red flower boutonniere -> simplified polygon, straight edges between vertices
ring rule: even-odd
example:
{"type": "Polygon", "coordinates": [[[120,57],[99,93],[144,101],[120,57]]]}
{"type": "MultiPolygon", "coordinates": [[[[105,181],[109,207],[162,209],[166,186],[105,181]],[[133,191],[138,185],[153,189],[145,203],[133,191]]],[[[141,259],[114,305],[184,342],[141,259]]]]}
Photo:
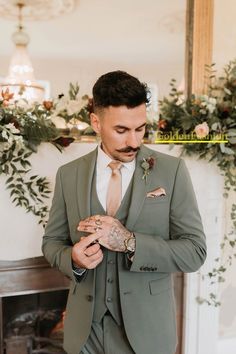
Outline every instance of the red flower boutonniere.
{"type": "Polygon", "coordinates": [[[147,177],[149,174],[155,163],[155,159],[151,156],[147,158],[143,158],[141,162],[141,166],[143,170],[143,174],[142,179],[144,179],[146,183],[147,181],[147,177]]]}

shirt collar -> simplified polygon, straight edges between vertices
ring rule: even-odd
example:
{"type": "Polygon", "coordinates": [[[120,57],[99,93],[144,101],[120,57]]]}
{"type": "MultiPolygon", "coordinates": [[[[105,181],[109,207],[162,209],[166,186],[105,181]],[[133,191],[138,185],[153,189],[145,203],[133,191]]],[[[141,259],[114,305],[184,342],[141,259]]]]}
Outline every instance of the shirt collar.
{"type": "MultiPolygon", "coordinates": [[[[113,159],[106,154],[101,148],[101,146],[98,146],[97,163],[97,171],[101,171],[105,170],[108,166],[108,165],[113,159]]],[[[136,159],[132,160],[134,161],[124,163],[123,161],[122,164],[125,168],[126,168],[131,172],[135,171],[136,159]]]]}

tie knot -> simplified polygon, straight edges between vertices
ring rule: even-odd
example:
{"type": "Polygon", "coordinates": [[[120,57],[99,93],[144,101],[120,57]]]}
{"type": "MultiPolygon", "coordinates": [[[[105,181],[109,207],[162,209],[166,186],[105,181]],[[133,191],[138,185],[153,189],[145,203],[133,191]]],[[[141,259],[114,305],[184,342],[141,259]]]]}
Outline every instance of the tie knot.
{"type": "Polygon", "coordinates": [[[108,165],[111,169],[113,173],[114,172],[117,171],[118,169],[119,171],[122,166],[122,163],[119,161],[113,160],[115,161],[111,161],[108,165]]]}

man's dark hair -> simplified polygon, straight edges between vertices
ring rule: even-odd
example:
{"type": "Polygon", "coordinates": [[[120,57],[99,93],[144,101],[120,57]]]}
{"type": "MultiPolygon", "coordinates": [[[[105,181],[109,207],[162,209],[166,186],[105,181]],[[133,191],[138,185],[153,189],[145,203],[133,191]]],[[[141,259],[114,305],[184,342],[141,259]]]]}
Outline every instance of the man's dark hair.
{"type": "Polygon", "coordinates": [[[123,71],[112,71],[114,72],[109,72],[101,76],[96,82],[93,88],[93,105],[94,111],[110,106],[120,106],[124,105],[129,108],[133,108],[145,103],[149,103],[149,91],[145,83],[141,83],[138,79],[123,71]]]}

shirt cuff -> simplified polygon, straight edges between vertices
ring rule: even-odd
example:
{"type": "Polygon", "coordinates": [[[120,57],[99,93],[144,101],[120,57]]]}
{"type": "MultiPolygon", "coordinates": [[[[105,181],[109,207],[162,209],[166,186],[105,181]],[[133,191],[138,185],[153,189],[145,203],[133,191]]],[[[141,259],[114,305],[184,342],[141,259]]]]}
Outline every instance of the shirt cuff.
{"type": "Polygon", "coordinates": [[[82,276],[86,271],[86,269],[77,267],[73,264],[73,260],[72,262],[72,270],[74,275],[78,276],[82,276]]]}

